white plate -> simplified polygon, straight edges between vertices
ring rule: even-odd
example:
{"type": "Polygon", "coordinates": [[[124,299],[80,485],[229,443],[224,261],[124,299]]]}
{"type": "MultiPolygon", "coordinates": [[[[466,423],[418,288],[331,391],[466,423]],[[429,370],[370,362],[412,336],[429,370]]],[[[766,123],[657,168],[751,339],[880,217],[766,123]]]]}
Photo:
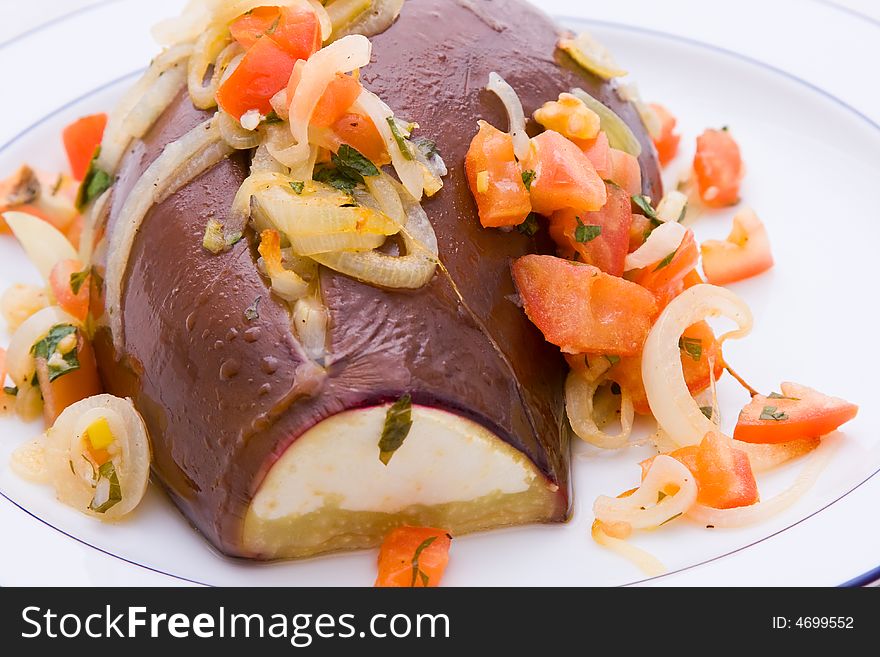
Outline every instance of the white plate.
{"type": "MultiPolygon", "coordinates": [[[[862,404],[858,419],[846,426],[841,448],[812,491],[788,511],[757,528],[710,531],[681,521],[637,540],[669,566],[670,574],[646,582],[630,564],[594,545],[589,538],[592,500],[599,494],[619,492],[637,483],[640,452],[600,453],[576,445],[574,460],[575,508],[569,524],[518,528],[456,539],[446,585],[618,585],[631,583],[729,585],[832,585],[868,579],[880,561],[876,500],[880,498],[880,416],[876,413],[878,359],[875,338],[878,315],[873,287],[880,220],[872,194],[880,175],[880,106],[877,89],[860,76],[864,63],[880,61],[880,26],[822,4],[801,1],[710,3],[695,1],[590,3],[590,29],[616,53],[638,81],[644,97],[666,103],[680,119],[684,151],[669,170],[671,176],[686,166],[693,138],[706,126],[730,125],[743,149],[749,169],[742,195],[766,219],[778,266],[770,273],[735,287],[756,312],[754,335],[726,350],[730,361],[763,389],[773,389],[782,380],[795,380],[862,404]]],[[[5,418],[0,421],[0,583],[140,585],[194,582],[233,585],[370,585],[374,577],[375,553],[366,552],[268,566],[228,560],[216,555],[154,486],[136,517],[120,526],[103,526],[56,503],[48,490],[20,481],[9,471],[8,458],[14,447],[40,430],[5,418]]],[[[0,111],[0,175],[8,175],[23,160],[52,170],[65,165],[58,133],[65,124],[84,113],[107,110],[155,51],[146,27],[177,10],[180,2],[119,0],[81,11],[0,48],[3,88],[16,90],[0,111]]],[[[0,239],[0,284],[36,280],[36,275],[9,238],[0,239]]],[[[747,398],[727,377],[719,385],[727,427],[747,398]]],[[[698,239],[726,235],[731,212],[706,215],[697,226],[698,239]]],[[[765,499],[788,484],[801,466],[797,463],[759,481],[765,499]]],[[[577,3],[545,1],[544,6],[561,16],[586,13],[577,3]]]]}

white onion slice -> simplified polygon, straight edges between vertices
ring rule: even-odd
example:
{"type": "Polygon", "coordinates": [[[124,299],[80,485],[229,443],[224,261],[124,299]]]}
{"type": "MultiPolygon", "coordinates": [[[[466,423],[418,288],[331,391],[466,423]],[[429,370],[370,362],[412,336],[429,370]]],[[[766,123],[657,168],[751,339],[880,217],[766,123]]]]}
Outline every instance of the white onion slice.
{"type": "Polygon", "coordinates": [[[582,372],[573,369],[567,377],[565,388],[566,411],[573,431],[583,440],[597,447],[605,449],[618,449],[627,445],[632,429],[634,411],[630,395],[627,390],[621,389],[620,423],[622,428],[617,435],[610,435],[599,428],[594,418],[594,406],[593,402],[596,392],[603,380],[598,379],[591,382],[582,372]]]}
{"type": "Polygon", "coordinates": [[[33,483],[44,484],[51,483],[45,460],[45,447],[42,435],[21,445],[13,451],[10,461],[10,467],[15,474],[24,479],[33,483]]]}
{"type": "Polygon", "coordinates": [[[421,200],[424,188],[424,176],[422,168],[418,161],[411,154],[409,159],[405,156],[392,132],[388,119],[393,117],[393,111],[377,96],[364,88],[354,106],[370,118],[377,129],[385,144],[395,170],[402,184],[411,197],[417,201],[421,200]]]}
{"type": "Polygon", "coordinates": [[[85,514],[107,521],[117,520],[129,513],[139,504],[146,490],[150,469],[150,449],[149,438],[143,420],[130,400],[103,394],[87,398],[66,408],[47,432],[45,440],[45,458],[50,480],[60,501],[85,514]],[[112,460],[121,490],[121,500],[103,513],[88,508],[97,492],[94,483],[93,466],[84,458],[84,435],[91,424],[102,418],[106,419],[114,438],[112,460]]]}
{"type": "Polygon", "coordinates": [[[662,260],[678,249],[688,230],[677,222],[664,223],[653,230],[645,242],[635,251],[626,256],[624,266],[625,271],[643,268],[662,260]]]}
{"type": "Polygon", "coordinates": [[[754,321],[750,309],[737,295],[727,289],[702,283],[686,290],[671,301],[661,314],[650,331],[643,350],[642,375],[649,405],[653,414],[664,431],[677,446],[698,445],[708,432],[716,429],[716,425],[704,415],[691,395],[685,381],[682,368],[679,341],[685,329],[709,317],[723,316],[735,322],[738,328],[721,336],[719,342],[748,335],[754,321]]]}
{"type": "Polygon", "coordinates": [[[222,141],[216,121],[212,117],[189,131],[178,140],[167,145],[159,156],[142,175],[128,196],[118,216],[109,239],[105,278],[106,290],[106,310],[116,348],[121,351],[124,343],[121,307],[123,281],[133,243],[144,217],[154,205],[160,202],[200,175],[232,152],[231,148],[222,141]]]}
{"type": "Polygon", "coordinates": [[[256,147],[260,144],[261,138],[257,132],[243,128],[241,124],[233,117],[225,112],[219,111],[217,114],[217,121],[220,134],[224,141],[232,148],[236,150],[248,150],[256,147]]]}
{"type": "Polygon", "coordinates": [[[80,327],[80,322],[57,306],[49,306],[36,312],[23,322],[13,333],[6,355],[6,369],[14,384],[20,388],[29,386],[34,372],[34,358],[30,350],[34,344],[44,338],[51,328],[60,324],[67,324],[80,327]]]}
{"type": "Polygon", "coordinates": [[[193,104],[200,109],[209,109],[217,106],[216,93],[227,68],[233,60],[243,53],[241,46],[235,42],[230,43],[231,37],[227,26],[216,26],[203,33],[197,42],[193,54],[188,61],[187,80],[188,90],[193,104]],[[213,67],[209,80],[205,84],[205,77],[209,67],[213,67]]]}
{"type": "Polygon", "coordinates": [[[23,248],[28,258],[35,266],[44,280],[48,284],[52,269],[60,261],[78,259],[78,254],[67,238],[51,224],[33,215],[21,212],[11,211],[3,213],[3,217],[23,248]]]}
{"type": "Polygon", "coordinates": [[[688,196],[677,190],[671,190],[664,195],[656,210],[657,218],[663,222],[679,222],[684,216],[689,200],[688,196]]]}
{"type": "Polygon", "coordinates": [[[337,25],[333,34],[334,39],[350,34],[361,34],[369,37],[381,33],[390,27],[398,16],[405,0],[373,0],[368,11],[364,12],[349,24],[337,25]]]}
{"type": "Polygon", "coordinates": [[[305,352],[312,360],[320,361],[326,356],[326,337],[329,318],[327,308],[317,300],[308,298],[300,298],[294,305],[292,313],[292,323],[305,352]]]}
{"type": "Polygon", "coordinates": [[[610,536],[603,531],[602,523],[593,523],[592,538],[599,545],[608,549],[636,565],[646,576],[653,577],[661,575],[667,572],[667,568],[655,556],[623,539],[610,536]]]}
{"type": "Polygon", "coordinates": [[[599,496],[594,503],[593,509],[596,519],[603,523],[625,522],[635,529],[654,528],[687,511],[694,505],[697,497],[697,486],[694,476],[687,467],[672,457],[665,455],[657,455],[639,488],[630,496],[617,498],[606,496],[599,496]],[[678,488],[677,492],[671,494],[666,493],[671,487],[678,488]],[[665,493],[663,498],[658,501],[660,491],[665,493]]]}
{"type": "Polygon", "coordinates": [[[301,68],[299,81],[289,107],[289,122],[290,131],[295,143],[286,155],[289,161],[284,163],[292,167],[297,163],[308,159],[310,151],[308,130],[312,115],[321,97],[329,84],[338,73],[347,73],[369,64],[371,55],[371,43],[367,38],[360,35],[349,35],[323,48],[310,57],[301,68]]]}
{"type": "Polygon", "coordinates": [[[710,525],[715,528],[727,528],[740,527],[760,522],[780,513],[795,503],[811,488],[830,460],[838,446],[838,437],[833,435],[823,439],[821,444],[801,471],[792,485],[772,498],[749,506],[726,509],[717,509],[696,503],[687,513],[688,518],[702,525],[710,525]]]}
{"type": "Polygon", "coordinates": [[[771,470],[791,460],[807,454],[817,448],[820,443],[820,438],[805,438],[782,443],[766,444],[755,443],[733,440],[733,446],[749,455],[752,471],[756,474],[771,470]]]}
{"type": "Polygon", "coordinates": [[[108,219],[111,207],[112,191],[112,186],[90,204],[85,213],[82,232],[80,237],[79,250],[79,260],[85,264],[92,264],[94,253],[96,247],[95,238],[105,226],[108,219]]]}
{"type": "Polygon", "coordinates": [[[526,125],[524,111],[520,100],[514,89],[496,72],[491,72],[486,89],[496,94],[502,102],[508,115],[509,123],[509,133],[513,140],[514,152],[518,160],[522,160],[528,155],[529,147],[529,138],[526,132],[526,125]]]}

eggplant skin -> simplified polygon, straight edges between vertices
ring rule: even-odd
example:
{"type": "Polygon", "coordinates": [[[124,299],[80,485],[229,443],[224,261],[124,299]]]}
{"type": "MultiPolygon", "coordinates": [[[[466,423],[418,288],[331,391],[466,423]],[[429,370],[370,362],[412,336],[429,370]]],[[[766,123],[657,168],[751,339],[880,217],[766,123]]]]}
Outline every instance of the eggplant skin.
{"type": "MultiPolygon", "coordinates": [[[[660,197],[659,171],[649,139],[633,108],[619,100],[610,85],[583,71],[555,47],[559,32],[549,18],[520,0],[407,0],[395,25],[373,39],[373,63],[361,72],[365,86],[379,94],[397,115],[420,124],[419,134],[435,139],[450,171],[443,190],[423,204],[434,226],[448,275],[439,272],[425,288],[414,291],[389,291],[369,286],[328,270],[321,271],[322,292],[330,313],[329,356],[322,369],[308,359],[291,331],[289,314],[256,269],[256,236],[250,232],[228,252],[213,256],[201,247],[208,218],[224,218],[248,169],[241,153],[219,164],[148,212],[134,243],[123,288],[124,347],[116,354],[107,327],[97,330],[95,345],[101,374],[110,393],[132,397],[151,431],[155,475],[191,523],[223,554],[257,559],[242,546],[243,518],[267,471],[298,437],[322,420],[345,410],[381,405],[410,393],[414,404],[436,407],[474,420],[526,455],[557,492],[555,507],[545,521],[565,521],[569,507],[569,432],[563,406],[564,361],[515,304],[509,261],[528,253],[550,253],[554,249],[544,231],[533,237],[482,229],[464,177],[463,159],[480,118],[504,129],[507,122],[499,100],[484,89],[490,71],[497,71],[518,91],[527,114],[563,91],[578,85],[608,104],[628,122],[645,147],[641,162],[646,193],[660,197]],[[244,313],[259,298],[259,317],[249,320],[244,313]]],[[[111,233],[121,206],[139,176],[166,145],[206,118],[182,93],[151,130],[124,158],[114,189],[108,229],[111,233]]]]}

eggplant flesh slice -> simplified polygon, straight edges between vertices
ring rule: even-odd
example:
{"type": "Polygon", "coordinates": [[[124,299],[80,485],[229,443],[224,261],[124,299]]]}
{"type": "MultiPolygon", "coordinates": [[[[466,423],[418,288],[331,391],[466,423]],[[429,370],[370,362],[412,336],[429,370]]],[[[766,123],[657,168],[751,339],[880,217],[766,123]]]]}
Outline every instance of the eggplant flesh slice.
{"type": "MultiPolygon", "coordinates": [[[[484,90],[490,71],[497,71],[518,91],[527,115],[563,91],[580,86],[613,109],[630,125],[643,147],[641,161],[645,194],[662,196],[657,160],[634,107],[619,100],[613,85],[582,70],[555,48],[559,30],[548,17],[521,0],[407,0],[396,23],[373,39],[373,62],[361,72],[361,80],[401,116],[422,126],[418,134],[434,139],[450,171],[440,192],[422,203],[435,229],[444,268],[422,290],[380,290],[322,267],[319,286],[329,317],[326,359],[314,363],[296,339],[288,306],[273,294],[256,267],[258,237],[245,226],[225,225],[226,231],[244,230],[246,238],[216,256],[201,247],[207,221],[225,217],[249,167],[244,153],[232,155],[149,211],[134,241],[122,290],[122,347],[118,352],[105,322],[95,333],[95,351],[107,392],[131,398],[146,421],[153,443],[153,473],[188,520],[224,555],[263,560],[304,557],[326,552],[378,545],[390,527],[404,524],[440,526],[455,534],[533,522],[563,522],[568,518],[570,438],[563,402],[565,361],[518,308],[509,264],[527,253],[553,253],[555,248],[545,230],[533,236],[481,229],[463,170],[463,159],[480,118],[504,129],[507,119],[498,98],[484,90]],[[378,442],[387,406],[407,393],[413,398],[413,429],[386,466],[379,461],[378,442]]],[[[107,230],[111,236],[121,207],[140,175],[166,146],[210,116],[195,109],[184,90],[148,134],[125,154],[114,185],[107,230]]]]}

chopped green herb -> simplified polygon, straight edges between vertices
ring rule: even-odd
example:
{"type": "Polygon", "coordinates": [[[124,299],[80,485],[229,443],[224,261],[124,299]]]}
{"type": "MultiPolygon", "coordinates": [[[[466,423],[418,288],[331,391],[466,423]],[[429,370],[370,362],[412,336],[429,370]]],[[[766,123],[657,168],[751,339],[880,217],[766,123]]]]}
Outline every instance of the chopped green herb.
{"type": "Polygon", "coordinates": [[[4,386],[3,389],[4,393],[11,396],[17,396],[19,390],[17,386],[4,386]]]}
{"type": "Polygon", "coordinates": [[[244,311],[244,317],[246,321],[250,322],[255,320],[260,317],[259,312],[259,305],[261,301],[262,297],[261,296],[257,296],[253,303],[244,311]]]}
{"type": "Polygon", "coordinates": [[[712,420],[714,413],[713,407],[709,406],[700,406],[700,410],[707,419],[712,420]]]}
{"type": "Polygon", "coordinates": [[[579,217],[576,218],[578,224],[574,232],[574,238],[577,243],[587,243],[595,239],[601,235],[602,231],[602,226],[596,225],[584,225],[579,217]]]}
{"type": "Polygon", "coordinates": [[[208,221],[203,239],[203,248],[216,255],[229,249],[243,238],[243,233],[238,231],[228,234],[225,233],[224,225],[213,218],[208,221]]]}
{"type": "Polygon", "coordinates": [[[263,123],[268,124],[274,124],[278,123],[283,122],[283,119],[273,110],[267,114],[263,120],[263,123]]]}
{"type": "Polygon", "coordinates": [[[659,223],[659,219],[655,209],[651,205],[648,198],[643,195],[633,195],[631,198],[633,203],[641,210],[645,216],[654,222],[659,223]]]}
{"type": "Polygon", "coordinates": [[[73,325],[65,324],[60,324],[52,327],[44,338],[34,344],[31,349],[31,354],[36,358],[44,359],[47,363],[49,383],[63,375],[80,368],[76,347],[64,354],[58,354],[59,357],[52,358],[57,354],[59,343],[68,336],[76,333],[77,329],[73,325]]]}
{"type": "Polygon", "coordinates": [[[302,194],[303,191],[306,184],[302,181],[291,181],[289,184],[293,191],[298,195],[302,194]]]}
{"type": "Polygon", "coordinates": [[[530,213],[522,223],[517,226],[517,231],[528,236],[534,236],[538,231],[540,226],[537,217],[534,213],[530,213]]]}
{"type": "Polygon", "coordinates": [[[122,501],[122,496],[120,483],[114,466],[112,461],[108,461],[99,467],[95,494],[89,506],[90,509],[98,513],[104,513],[117,504],[122,501]],[[102,502],[98,502],[98,495],[106,490],[107,497],[102,502]],[[102,485],[105,480],[108,483],[102,485]]]}
{"type": "Polygon", "coordinates": [[[662,526],[674,520],[682,515],[682,512],[679,512],[661,523],[657,526],[662,526]]]}
{"type": "Polygon", "coordinates": [[[87,267],[86,269],[71,274],[69,281],[70,287],[74,295],[78,295],[82,286],[90,274],[91,268],[87,267]]]}
{"type": "Polygon", "coordinates": [[[429,576],[420,569],[419,562],[421,553],[431,545],[436,539],[435,535],[424,540],[416,549],[411,563],[412,565],[412,578],[411,587],[415,587],[417,579],[421,579],[423,587],[427,587],[429,582],[429,576]]]}
{"type": "Polygon", "coordinates": [[[526,170],[522,172],[522,179],[525,186],[527,190],[530,190],[533,181],[536,176],[536,172],[533,170],[526,170]]]}
{"type": "Polygon", "coordinates": [[[800,398],[788,397],[776,392],[771,392],[768,396],[768,398],[773,399],[780,399],[796,401],[800,401],[800,398]]]}
{"type": "Polygon", "coordinates": [[[687,215],[688,205],[687,201],[683,206],[678,218],[677,218],[676,222],[679,223],[683,222],[687,215]]]}
{"type": "Polygon", "coordinates": [[[762,411],[759,417],[760,420],[765,420],[780,421],[788,419],[788,415],[783,411],[778,411],[776,406],[765,406],[762,411]]]}
{"type": "Polygon", "coordinates": [[[678,249],[676,249],[659,262],[657,266],[653,271],[656,272],[664,268],[670,264],[674,258],[677,253],[678,249]]]}
{"type": "Polygon", "coordinates": [[[657,501],[658,503],[668,496],[661,490],[658,490],[658,494],[657,501]]]}
{"type": "Polygon", "coordinates": [[[425,137],[419,137],[411,140],[411,142],[424,157],[428,160],[440,154],[435,141],[425,137]]]}
{"type": "Polygon", "coordinates": [[[606,360],[613,366],[614,365],[620,361],[620,356],[616,355],[605,355],[606,360]]]}
{"type": "Polygon", "coordinates": [[[368,159],[355,149],[346,144],[342,144],[336,153],[331,156],[331,160],[336,166],[338,170],[350,179],[356,182],[363,182],[363,177],[378,176],[379,172],[376,166],[368,159]]]}
{"type": "Polygon", "coordinates": [[[95,152],[78,190],[77,197],[75,203],[77,210],[81,211],[91,202],[105,191],[113,184],[113,180],[110,174],[102,170],[97,167],[97,161],[101,151],[100,145],[95,152]]]}
{"type": "Polygon", "coordinates": [[[693,360],[698,361],[701,359],[702,353],[702,343],[701,339],[697,338],[681,337],[679,340],[679,348],[689,355],[693,360]]]}
{"type": "Polygon", "coordinates": [[[313,180],[327,184],[339,190],[347,193],[351,193],[359,182],[364,181],[360,175],[354,178],[349,175],[344,171],[335,167],[322,167],[316,171],[313,176],[313,180]]]}
{"type": "Polygon", "coordinates": [[[411,412],[412,407],[410,394],[405,394],[396,401],[387,411],[382,433],[378,444],[380,461],[385,465],[389,463],[394,453],[401,447],[409,432],[413,423],[411,412]]]}
{"type": "MultiPolygon", "coordinates": [[[[397,122],[394,117],[390,116],[386,119],[395,141],[402,154],[405,159],[409,160],[413,160],[413,155],[405,137],[401,133],[397,122]]],[[[378,174],[370,174],[374,176],[378,174]]]]}

